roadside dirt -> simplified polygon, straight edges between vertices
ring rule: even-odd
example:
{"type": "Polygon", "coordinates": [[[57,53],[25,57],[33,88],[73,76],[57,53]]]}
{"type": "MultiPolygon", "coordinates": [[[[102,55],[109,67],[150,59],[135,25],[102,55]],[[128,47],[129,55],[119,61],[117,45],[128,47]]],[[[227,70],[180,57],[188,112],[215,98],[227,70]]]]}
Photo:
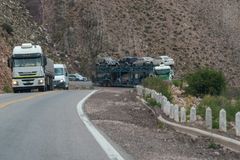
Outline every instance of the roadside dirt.
{"type": "Polygon", "coordinates": [[[136,93],[132,89],[114,88],[102,88],[88,100],[85,105],[85,110],[92,122],[118,144],[137,160],[197,160],[201,159],[208,160],[221,160],[230,159],[228,160],[240,159],[240,154],[231,151],[215,144],[211,139],[204,137],[193,138],[177,132],[171,128],[158,123],[152,112],[147,109],[136,97],[136,93]]]}

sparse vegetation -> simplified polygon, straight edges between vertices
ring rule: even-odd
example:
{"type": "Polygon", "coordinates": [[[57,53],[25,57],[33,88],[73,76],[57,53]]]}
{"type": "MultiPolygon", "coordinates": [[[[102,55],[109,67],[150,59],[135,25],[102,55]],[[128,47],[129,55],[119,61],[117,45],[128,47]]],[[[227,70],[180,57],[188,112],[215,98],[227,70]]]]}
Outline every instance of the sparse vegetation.
{"type": "Polygon", "coordinates": [[[156,100],[155,100],[152,98],[149,97],[145,99],[150,106],[153,107],[157,107],[161,108],[161,104],[157,103],[156,100]]]}
{"type": "Polygon", "coordinates": [[[9,35],[13,35],[13,30],[12,26],[8,23],[3,23],[1,26],[3,30],[7,32],[9,35]]]}
{"type": "Polygon", "coordinates": [[[208,146],[209,149],[219,149],[220,147],[221,146],[217,144],[212,140],[210,140],[210,142],[208,146]]]}
{"type": "Polygon", "coordinates": [[[168,98],[169,101],[173,100],[172,99],[172,95],[170,85],[170,83],[166,81],[164,81],[158,77],[150,77],[146,78],[143,82],[143,86],[146,88],[152,89],[159,93],[161,93],[168,98]]]}
{"type": "Polygon", "coordinates": [[[160,130],[161,129],[165,128],[165,123],[163,123],[159,121],[157,122],[157,126],[160,130]]]}
{"type": "Polygon", "coordinates": [[[176,87],[180,87],[182,90],[183,84],[183,80],[172,80],[172,82],[176,87]]]}
{"type": "Polygon", "coordinates": [[[11,93],[12,91],[11,87],[7,85],[4,85],[3,90],[4,93],[11,93]]]}
{"type": "Polygon", "coordinates": [[[197,109],[197,113],[202,117],[206,116],[205,115],[205,111],[207,107],[210,107],[212,109],[213,123],[213,128],[218,128],[219,122],[219,112],[222,108],[226,110],[227,116],[227,120],[230,121],[234,121],[235,115],[239,110],[240,112],[240,100],[236,100],[235,102],[231,102],[230,100],[225,97],[221,96],[205,96],[199,105],[197,109]]]}
{"type": "Polygon", "coordinates": [[[188,86],[189,87],[185,88],[187,93],[188,93],[195,96],[199,96],[203,97],[205,95],[219,95],[224,91],[226,86],[226,82],[224,76],[222,72],[214,70],[215,69],[205,68],[204,69],[200,69],[193,73],[187,75],[185,78],[188,85],[188,86]]]}

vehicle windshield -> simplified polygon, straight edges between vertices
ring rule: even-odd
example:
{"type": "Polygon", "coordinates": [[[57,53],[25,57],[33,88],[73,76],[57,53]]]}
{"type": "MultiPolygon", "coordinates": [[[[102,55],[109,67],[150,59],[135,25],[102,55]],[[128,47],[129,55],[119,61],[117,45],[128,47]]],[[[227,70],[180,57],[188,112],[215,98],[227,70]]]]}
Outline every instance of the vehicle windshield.
{"type": "Polygon", "coordinates": [[[143,57],[144,60],[148,61],[152,61],[153,58],[149,57],[143,57]]]}
{"type": "Polygon", "coordinates": [[[160,70],[155,70],[155,74],[158,75],[165,75],[170,74],[170,69],[162,69],[160,70]]]}
{"type": "Polygon", "coordinates": [[[77,73],[76,77],[80,78],[84,77],[82,76],[78,74],[77,73]]]}
{"type": "Polygon", "coordinates": [[[162,57],[163,60],[167,61],[171,61],[172,59],[169,57],[162,57]]]}
{"type": "Polygon", "coordinates": [[[16,67],[30,67],[41,66],[42,64],[41,57],[36,57],[38,58],[24,58],[26,59],[21,58],[17,58],[13,59],[13,66],[16,67]]]}
{"type": "Polygon", "coordinates": [[[63,68],[54,68],[55,75],[57,76],[64,75],[63,68]]]}

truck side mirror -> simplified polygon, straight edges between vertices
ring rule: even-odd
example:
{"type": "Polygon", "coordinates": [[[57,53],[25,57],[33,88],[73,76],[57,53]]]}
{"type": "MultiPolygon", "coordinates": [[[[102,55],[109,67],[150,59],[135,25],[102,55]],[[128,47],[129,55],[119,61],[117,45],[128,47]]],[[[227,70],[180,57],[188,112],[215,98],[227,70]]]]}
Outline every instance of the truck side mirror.
{"type": "Polygon", "coordinates": [[[46,56],[44,56],[43,61],[43,65],[46,66],[47,64],[47,60],[46,56]]]}
{"type": "Polygon", "coordinates": [[[8,58],[8,67],[11,68],[12,68],[12,58],[8,58]]]}

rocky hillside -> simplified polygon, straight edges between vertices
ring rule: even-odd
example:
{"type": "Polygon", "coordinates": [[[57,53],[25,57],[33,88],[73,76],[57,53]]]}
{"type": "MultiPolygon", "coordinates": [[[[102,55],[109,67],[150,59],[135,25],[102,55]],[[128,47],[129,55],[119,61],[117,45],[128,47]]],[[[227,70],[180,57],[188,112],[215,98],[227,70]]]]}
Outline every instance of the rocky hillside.
{"type": "MultiPolygon", "coordinates": [[[[240,32],[239,18],[240,14],[239,8],[240,2],[232,0],[206,0],[109,0],[42,0],[42,18],[41,20],[52,36],[52,46],[57,47],[53,54],[57,61],[61,61],[67,63],[72,70],[79,70],[85,73],[91,74],[90,71],[93,66],[94,60],[99,53],[106,53],[118,57],[126,55],[146,55],[155,56],[165,54],[172,56],[176,62],[176,72],[178,77],[191,70],[204,66],[214,67],[224,72],[229,82],[233,86],[240,86],[238,78],[240,75],[239,69],[240,54],[239,50],[240,32]]],[[[30,1],[41,1],[39,0],[27,0],[30,1]]]]}
{"type": "Polygon", "coordinates": [[[43,45],[46,49],[47,52],[47,45],[46,36],[44,32],[44,28],[36,24],[33,20],[33,18],[29,13],[25,6],[25,2],[22,0],[1,0],[0,3],[0,59],[0,91],[5,87],[9,86],[11,82],[11,78],[10,80],[11,75],[10,70],[7,66],[7,60],[12,50],[14,45],[23,43],[24,42],[30,42],[43,45]]]}
{"type": "Polygon", "coordinates": [[[223,71],[231,85],[239,87],[240,67],[240,49],[239,45],[240,37],[240,20],[239,1],[231,0],[145,0],[23,0],[19,1],[15,0],[2,0],[0,4],[4,6],[0,8],[0,13],[4,12],[5,16],[1,16],[0,23],[7,22],[6,18],[10,16],[10,23],[14,29],[13,35],[8,35],[5,30],[0,32],[6,35],[1,37],[1,41],[9,46],[19,42],[34,37],[36,41],[38,36],[32,36],[37,30],[25,28],[37,28],[37,25],[33,23],[28,19],[34,19],[45,33],[49,34],[49,36],[41,37],[48,43],[48,47],[53,48],[50,55],[57,62],[66,63],[72,71],[78,71],[88,75],[93,74],[94,62],[97,55],[102,53],[117,57],[128,55],[147,55],[154,56],[166,54],[172,56],[176,62],[176,69],[177,77],[180,77],[186,73],[200,67],[205,66],[213,67],[223,71]],[[15,30],[19,30],[19,32],[28,34],[17,34],[15,30]],[[29,12],[33,17],[28,16],[29,12]],[[26,7],[29,11],[25,10],[26,7]]]}

